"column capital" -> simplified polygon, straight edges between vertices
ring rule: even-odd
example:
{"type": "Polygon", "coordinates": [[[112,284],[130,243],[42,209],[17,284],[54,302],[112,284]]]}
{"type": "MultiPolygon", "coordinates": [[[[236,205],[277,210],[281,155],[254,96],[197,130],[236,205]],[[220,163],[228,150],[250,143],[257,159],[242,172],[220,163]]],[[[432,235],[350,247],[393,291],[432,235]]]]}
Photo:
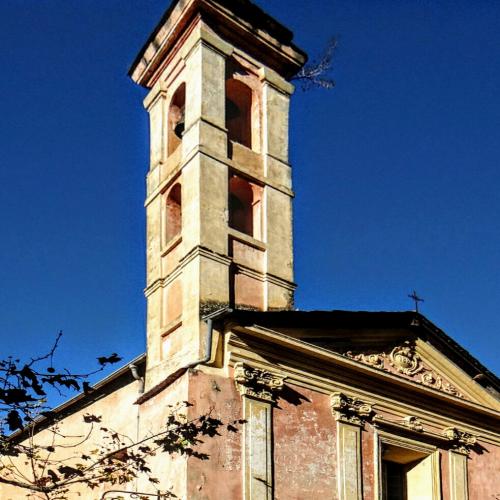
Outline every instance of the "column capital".
{"type": "Polygon", "coordinates": [[[339,421],[352,424],[357,425],[362,427],[366,421],[371,419],[374,413],[371,403],[364,402],[358,398],[349,396],[341,392],[336,392],[331,394],[331,406],[332,412],[336,420],[339,421]]]}
{"type": "Polygon", "coordinates": [[[477,440],[477,436],[466,432],[459,429],[455,427],[448,427],[443,430],[443,434],[450,442],[451,449],[456,452],[464,454],[469,455],[472,447],[476,444],[477,440]]]}
{"type": "Polygon", "coordinates": [[[242,396],[247,396],[269,402],[275,402],[276,395],[282,390],[285,377],[273,373],[268,371],[250,366],[242,362],[237,362],[234,367],[234,379],[238,390],[242,396]]]}

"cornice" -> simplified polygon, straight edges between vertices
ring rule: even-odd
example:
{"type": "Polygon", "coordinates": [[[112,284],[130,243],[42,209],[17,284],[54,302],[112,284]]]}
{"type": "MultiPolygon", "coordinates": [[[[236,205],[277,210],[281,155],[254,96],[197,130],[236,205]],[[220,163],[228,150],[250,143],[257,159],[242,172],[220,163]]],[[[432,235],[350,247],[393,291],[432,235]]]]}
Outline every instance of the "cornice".
{"type": "MultiPolygon", "coordinates": [[[[177,166],[172,167],[172,171],[168,175],[147,197],[144,203],[145,208],[151,203],[159,196],[160,196],[172,181],[174,177],[178,176],[181,171],[188,166],[191,161],[199,154],[223,164],[227,166],[233,171],[238,174],[242,174],[251,181],[271,188],[293,198],[295,195],[293,190],[272,181],[269,177],[262,175],[258,175],[253,172],[243,169],[234,161],[226,157],[220,156],[210,149],[210,147],[197,144],[187,153],[177,166]]],[[[212,126],[216,126],[202,117],[198,119],[195,123],[202,121],[212,126]]],[[[284,163],[282,160],[278,160],[286,167],[291,168],[289,164],[284,163]]],[[[148,172],[149,175],[154,169],[148,172]]],[[[154,168],[158,168],[157,164],[154,168]]]]}
{"type": "Polygon", "coordinates": [[[196,258],[203,257],[222,264],[228,266],[231,264],[231,258],[221,254],[219,254],[203,246],[197,245],[190,250],[185,256],[181,258],[177,267],[173,271],[163,278],[158,278],[146,287],[144,291],[146,297],[148,297],[158,289],[168,286],[172,282],[181,275],[182,272],[185,267],[196,258]]]}
{"type": "Polygon", "coordinates": [[[259,59],[263,59],[266,64],[276,66],[288,76],[295,74],[306,61],[308,56],[291,42],[292,33],[257,7],[248,2],[247,10],[252,11],[250,16],[239,7],[246,2],[239,2],[204,0],[190,0],[182,3],[174,2],[164,15],[133,63],[129,71],[129,76],[138,84],[150,87],[155,81],[163,61],[171,56],[172,51],[178,45],[183,33],[189,30],[189,26],[200,19],[214,25],[218,32],[215,37],[239,44],[259,59]],[[259,21],[264,23],[259,28],[254,24],[259,21]]]}
{"type": "Polygon", "coordinates": [[[180,268],[184,267],[192,261],[197,258],[202,257],[209,259],[227,266],[231,265],[232,259],[226,255],[220,254],[201,245],[197,245],[187,252],[185,256],[180,259],[179,264],[180,268]]]}
{"type": "Polygon", "coordinates": [[[378,414],[374,404],[346,394],[341,392],[336,392],[330,395],[332,413],[337,421],[363,427],[367,422],[375,428],[381,427],[391,430],[395,430],[399,433],[406,433],[422,436],[432,441],[439,442],[441,447],[444,447],[461,454],[469,455],[477,442],[478,436],[454,427],[446,427],[440,432],[435,432],[425,427],[418,417],[411,415],[406,416],[400,420],[390,420],[378,414]]]}

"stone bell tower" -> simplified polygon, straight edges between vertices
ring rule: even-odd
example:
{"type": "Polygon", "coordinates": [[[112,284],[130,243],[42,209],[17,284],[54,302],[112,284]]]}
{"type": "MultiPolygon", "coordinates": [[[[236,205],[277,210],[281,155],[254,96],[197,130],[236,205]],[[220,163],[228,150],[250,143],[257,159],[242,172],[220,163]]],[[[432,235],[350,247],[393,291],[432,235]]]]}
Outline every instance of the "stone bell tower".
{"type": "Polygon", "coordinates": [[[292,44],[292,33],[247,0],[175,0],[133,63],[130,74],[134,82],[150,89],[144,103],[150,117],[150,167],[147,177],[147,277],[146,294],[148,307],[147,318],[148,372],[146,383],[149,387],[180,367],[199,358],[205,350],[203,315],[224,307],[246,308],[266,311],[292,308],[293,302],[293,270],[291,170],[288,160],[288,132],[289,100],[294,88],[288,80],[305,62],[305,54],[292,44]]]}

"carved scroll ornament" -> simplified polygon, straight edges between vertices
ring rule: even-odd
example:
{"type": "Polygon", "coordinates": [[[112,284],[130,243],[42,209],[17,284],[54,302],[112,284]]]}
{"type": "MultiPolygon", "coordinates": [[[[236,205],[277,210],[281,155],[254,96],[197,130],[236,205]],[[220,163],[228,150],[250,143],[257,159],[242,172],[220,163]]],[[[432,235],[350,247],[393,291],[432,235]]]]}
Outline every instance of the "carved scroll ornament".
{"type": "Polygon", "coordinates": [[[464,395],[459,392],[458,389],[451,384],[443,381],[441,377],[424,365],[420,356],[416,353],[413,345],[406,341],[402,346],[394,347],[389,354],[385,352],[365,354],[366,353],[354,353],[348,350],[345,354],[347,357],[378,369],[402,374],[411,378],[416,382],[431,388],[439,390],[460,398],[464,398],[464,395]]]}
{"type": "Polygon", "coordinates": [[[274,403],[277,393],[283,389],[284,377],[278,375],[262,369],[252,367],[241,362],[237,362],[234,367],[234,378],[237,388],[241,395],[248,396],[274,403]]]}
{"type": "Polygon", "coordinates": [[[355,360],[374,367],[380,369],[384,369],[385,363],[384,359],[385,359],[383,354],[367,354],[361,353],[357,354],[353,354],[352,351],[349,351],[344,354],[354,360],[355,360]]]}
{"type": "Polygon", "coordinates": [[[389,356],[389,363],[394,367],[397,372],[402,373],[409,376],[413,376],[423,370],[423,366],[419,355],[414,350],[414,348],[407,345],[395,347],[391,352],[389,356]]]}
{"type": "Polygon", "coordinates": [[[370,419],[374,412],[371,404],[363,401],[355,397],[348,396],[341,392],[336,392],[331,395],[331,408],[336,420],[362,426],[364,422],[370,419]]]}

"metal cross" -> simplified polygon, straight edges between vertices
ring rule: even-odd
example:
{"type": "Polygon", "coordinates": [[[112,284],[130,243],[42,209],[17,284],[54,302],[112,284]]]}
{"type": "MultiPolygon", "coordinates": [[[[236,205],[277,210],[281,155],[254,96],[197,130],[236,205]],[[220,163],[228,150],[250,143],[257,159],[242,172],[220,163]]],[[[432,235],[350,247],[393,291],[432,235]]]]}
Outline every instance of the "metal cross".
{"type": "Polygon", "coordinates": [[[412,299],[415,303],[415,312],[419,313],[419,309],[418,306],[419,302],[424,302],[424,299],[420,298],[417,294],[415,290],[412,293],[407,296],[412,299]]]}

